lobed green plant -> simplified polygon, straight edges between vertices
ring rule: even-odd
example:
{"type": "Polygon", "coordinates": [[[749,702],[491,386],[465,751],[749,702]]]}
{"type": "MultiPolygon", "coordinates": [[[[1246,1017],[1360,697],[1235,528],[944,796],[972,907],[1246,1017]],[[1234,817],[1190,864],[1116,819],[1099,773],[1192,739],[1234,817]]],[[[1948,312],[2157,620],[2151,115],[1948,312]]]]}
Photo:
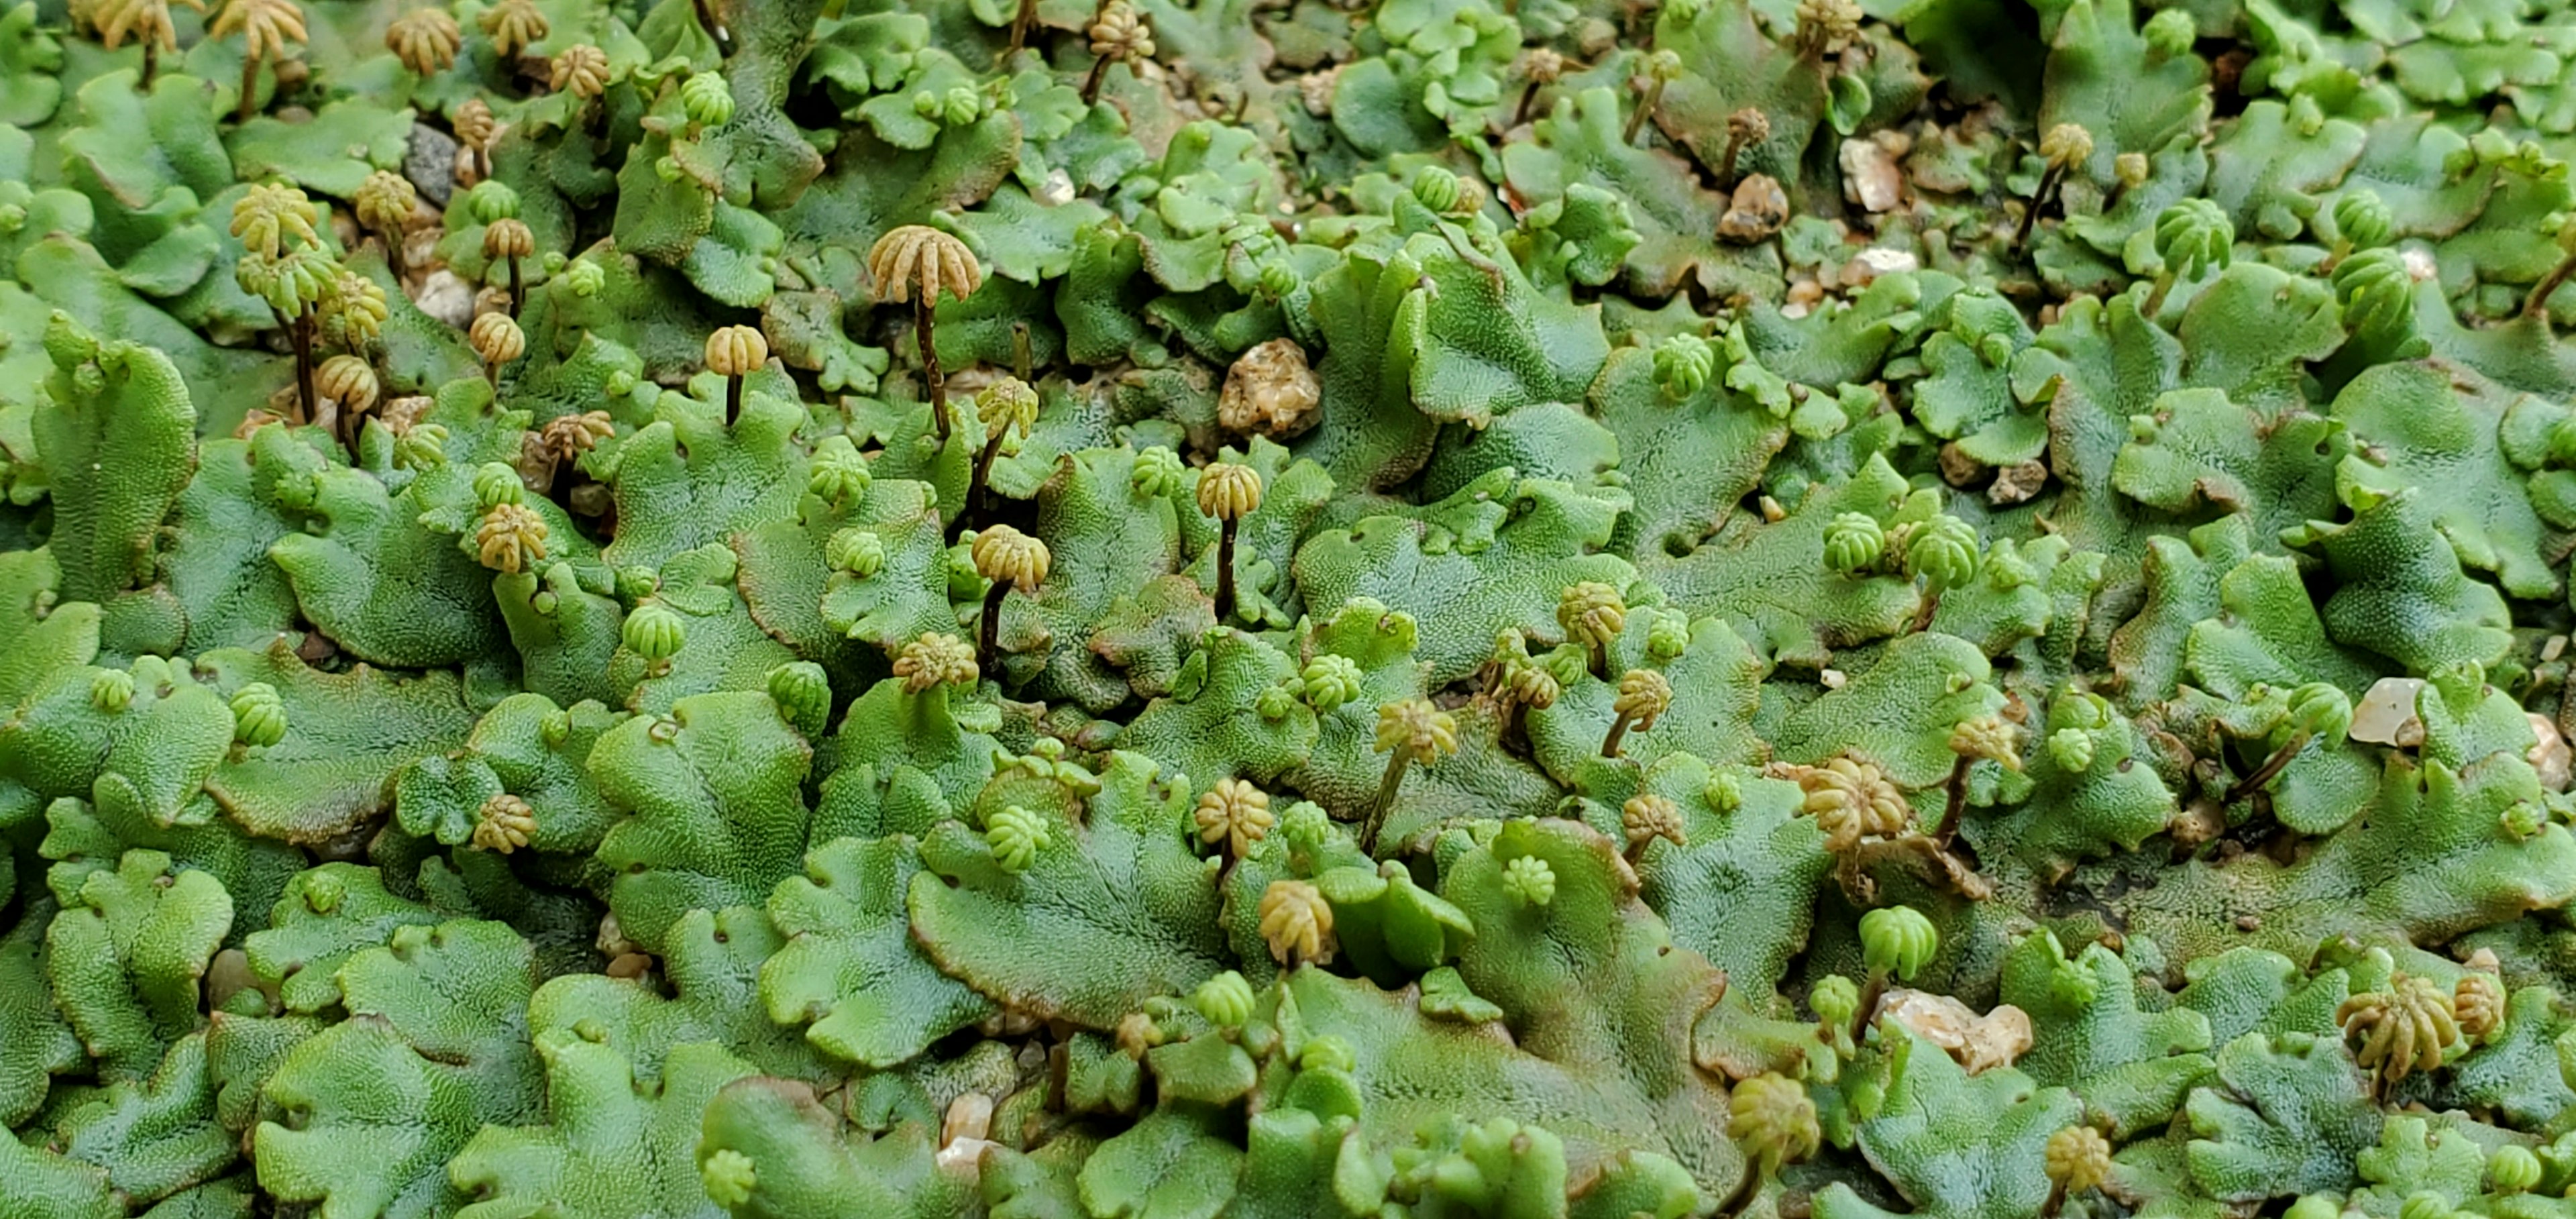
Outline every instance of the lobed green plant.
{"type": "Polygon", "coordinates": [[[0,1124],[0,1218],[225,1216],[1755,1219],[2560,1218],[2576,1185],[2576,692],[2576,343],[2576,11],[2561,0],[452,0],[0,0],[0,1124]]]}

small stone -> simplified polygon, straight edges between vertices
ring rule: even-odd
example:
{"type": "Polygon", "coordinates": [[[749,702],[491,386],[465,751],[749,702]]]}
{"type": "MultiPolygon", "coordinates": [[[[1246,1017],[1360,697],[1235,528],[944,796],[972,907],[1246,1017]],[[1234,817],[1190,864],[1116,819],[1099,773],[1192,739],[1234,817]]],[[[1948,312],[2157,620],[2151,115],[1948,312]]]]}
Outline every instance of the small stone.
{"type": "Polygon", "coordinates": [[[384,404],[379,412],[379,420],[398,436],[407,432],[435,405],[435,398],[423,395],[408,395],[391,399],[384,404]]]}
{"type": "Polygon", "coordinates": [[[1596,16],[1583,19],[1575,27],[1576,45],[1582,59],[1593,60],[1605,55],[1617,46],[1620,36],[1618,28],[1605,18],[1596,16]]]}
{"type": "Polygon", "coordinates": [[[943,1146],[955,1144],[961,1140],[984,1140],[989,1136],[994,1104],[991,1098],[981,1093],[969,1092],[960,1095],[951,1102],[944,1117],[941,1141],[943,1146]]]}
{"type": "Polygon", "coordinates": [[[440,268],[430,273],[425,279],[415,303],[424,314],[460,330],[470,324],[475,314],[475,289],[448,269],[440,268]]]}
{"type": "Polygon", "coordinates": [[[1329,117],[1332,107],[1332,96],[1336,86],[1340,67],[1336,65],[1327,69],[1298,77],[1295,82],[1301,103],[1310,115],[1318,118],[1329,117]]]}
{"type": "Polygon", "coordinates": [[[406,270],[406,291],[420,280],[422,269],[434,267],[437,262],[436,247],[444,236],[436,212],[416,211],[414,220],[404,232],[402,253],[406,270]]]}
{"type": "Polygon", "coordinates": [[[1937,463],[1940,475],[1950,486],[1964,488],[1973,484],[1986,474],[1987,466],[1961,449],[1956,441],[1942,444],[1937,452],[1937,463]]]}
{"type": "Polygon", "coordinates": [[[1951,996],[1901,988],[1888,991],[1879,1008],[1877,1018],[1894,1020],[1918,1036],[1948,1052],[1971,1075],[1996,1067],[2009,1066],[2032,1045],[2033,1027],[2026,1011],[2006,1003],[1983,1015],[1951,996]]]}
{"type": "Polygon", "coordinates": [[[1739,183],[1733,192],[1729,209],[1718,222],[1717,233],[1720,238],[1738,244],[1755,244],[1776,234],[1789,217],[1789,204],[1782,186],[1769,175],[1751,174],[1739,183]]]}
{"type": "Polygon", "coordinates": [[[421,198],[440,208],[447,206],[454,188],[454,170],[460,146],[454,137],[427,124],[415,122],[411,130],[401,173],[417,188],[421,198]]]}
{"type": "Polygon", "coordinates": [[[256,987],[257,981],[243,950],[237,948],[223,950],[214,957],[205,976],[205,988],[210,1008],[220,1009],[238,992],[256,987]]]}
{"type": "Polygon", "coordinates": [[[1319,419],[1320,387],[1303,350],[1293,339],[1281,337],[1254,346],[1237,359],[1228,372],[1218,408],[1219,423],[1229,431],[1285,440],[1311,429],[1319,419]]]}
{"type": "Polygon", "coordinates": [[[955,1139],[935,1152],[934,1161],[939,1173],[954,1181],[971,1185],[980,1181],[981,1162],[986,1152],[1000,1145],[994,1141],[978,1138],[955,1139]]]}
{"type": "Polygon", "coordinates": [[[610,913],[603,916],[595,937],[595,945],[599,952],[613,958],[638,952],[638,946],[625,936],[614,914],[610,913]]]}
{"type": "Polygon", "coordinates": [[[2049,468],[2044,461],[2035,459],[1999,469],[1987,492],[1988,503],[1995,506],[2008,506],[2026,502],[2036,496],[2044,487],[2049,476],[2049,468]]]}
{"type": "Polygon", "coordinates": [[[2542,785],[2549,791],[2568,791],[2572,777],[2576,777],[2576,755],[2551,717],[2527,712],[2527,718],[2536,737],[2535,743],[2527,753],[2527,758],[2537,772],[2542,785]]]}
{"type": "Polygon", "coordinates": [[[1919,258],[1911,251],[1874,246],[1863,249],[1856,256],[1854,260],[1869,270],[1872,276],[1914,271],[1920,268],[1919,258]]]}
{"type": "Polygon", "coordinates": [[[1901,205],[1904,180],[1895,157],[1888,148],[1874,139],[1847,139],[1840,145],[1839,158],[1844,174],[1844,192],[1848,200],[1873,213],[1885,213],[1901,205]]]}
{"type": "Polygon", "coordinates": [[[2385,678],[2373,684],[2355,707],[2348,735],[2350,739],[2367,743],[2411,747],[2420,745],[2424,736],[2424,726],[2415,709],[2425,681],[2415,678],[2385,678]]]}

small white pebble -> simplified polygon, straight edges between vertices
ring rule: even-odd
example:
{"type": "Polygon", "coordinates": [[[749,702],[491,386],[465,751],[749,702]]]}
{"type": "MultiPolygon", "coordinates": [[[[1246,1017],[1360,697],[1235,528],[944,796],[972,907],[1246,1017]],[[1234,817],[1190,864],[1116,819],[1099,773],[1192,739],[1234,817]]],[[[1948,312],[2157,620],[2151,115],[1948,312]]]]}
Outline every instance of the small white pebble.
{"type": "Polygon", "coordinates": [[[952,1180],[969,1183],[978,1181],[984,1152],[997,1145],[987,1139],[994,1104],[990,1097],[970,1092],[958,1096],[948,1108],[943,1123],[941,1146],[934,1157],[937,1169],[952,1180]]]}
{"type": "Polygon", "coordinates": [[[441,268],[432,272],[425,278],[416,303],[423,313],[444,323],[461,329],[469,324],[474,316],[475,296],[473,288],[447,269],[441,268]]]}
{"type": "Polygon", "coordinates": [[[2385,678],[2373,684],[2357,704],[2348,733],[2351,739],[2368,743],[2409,747],[2422,741],[2423,726],[2416,714],[2417,699],[2425,683],[2419,678],[2385,678]]]}
{"type": "Polygon", "coordinates": [[[1910,251],[1880,247],[1869,247],[1859,252],[1855,259],[1876,274],[1887,274],[1919,270],[1919,261],[1916,255],[1910,251]]]}
{"type": "Polygon", "coordinates": [[[985,1139],[988,1135],[995,1102],[981,1093],[969,1092],[960,1095],[950,1104],[944,1117],[942,1133],[942,1144],[953,1143],[961,1139],[985,1139]]]}
{"type": "Polygon", "coordinates": [[[2527,751],[2526,758],[2534,768],[2543,786],[2550,791],[2565,791],[2576,776],[2576,753],[2562,735],[2553,719],[2542,714],[2526,712],[2526,716],[2535,736],[2535,744],[2527,751]]]}

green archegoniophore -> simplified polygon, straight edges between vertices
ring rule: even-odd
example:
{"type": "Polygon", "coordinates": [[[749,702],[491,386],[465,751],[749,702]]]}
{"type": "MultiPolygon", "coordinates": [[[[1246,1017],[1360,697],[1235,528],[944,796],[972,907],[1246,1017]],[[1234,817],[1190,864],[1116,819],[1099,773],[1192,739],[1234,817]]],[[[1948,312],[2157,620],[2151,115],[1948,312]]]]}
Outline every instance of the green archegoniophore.
{"type": "Polygon", "coordinates": [[[0,0],[0,1125],[0,1219],[2576,1219],[2576,693],[2576,338],[2576,2],[2520,0],[0,0]]]}

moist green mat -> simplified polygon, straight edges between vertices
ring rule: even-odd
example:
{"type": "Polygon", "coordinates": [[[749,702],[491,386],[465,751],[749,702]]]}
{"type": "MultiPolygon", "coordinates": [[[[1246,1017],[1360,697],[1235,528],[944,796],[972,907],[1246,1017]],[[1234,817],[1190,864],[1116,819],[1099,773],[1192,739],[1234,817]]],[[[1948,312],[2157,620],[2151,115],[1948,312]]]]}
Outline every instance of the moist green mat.
{"type": "Polygon", "coordinates": [[[2576,154],[2576,5],[2560,0],[461,0],[444,7],[338,0],[0,0],[0,1125],[0,1219],[636,1219],[730,1215],[802,1219],[2576,1219],[2576,899],[2568,567],[2576,542],[2576,154]]]}

